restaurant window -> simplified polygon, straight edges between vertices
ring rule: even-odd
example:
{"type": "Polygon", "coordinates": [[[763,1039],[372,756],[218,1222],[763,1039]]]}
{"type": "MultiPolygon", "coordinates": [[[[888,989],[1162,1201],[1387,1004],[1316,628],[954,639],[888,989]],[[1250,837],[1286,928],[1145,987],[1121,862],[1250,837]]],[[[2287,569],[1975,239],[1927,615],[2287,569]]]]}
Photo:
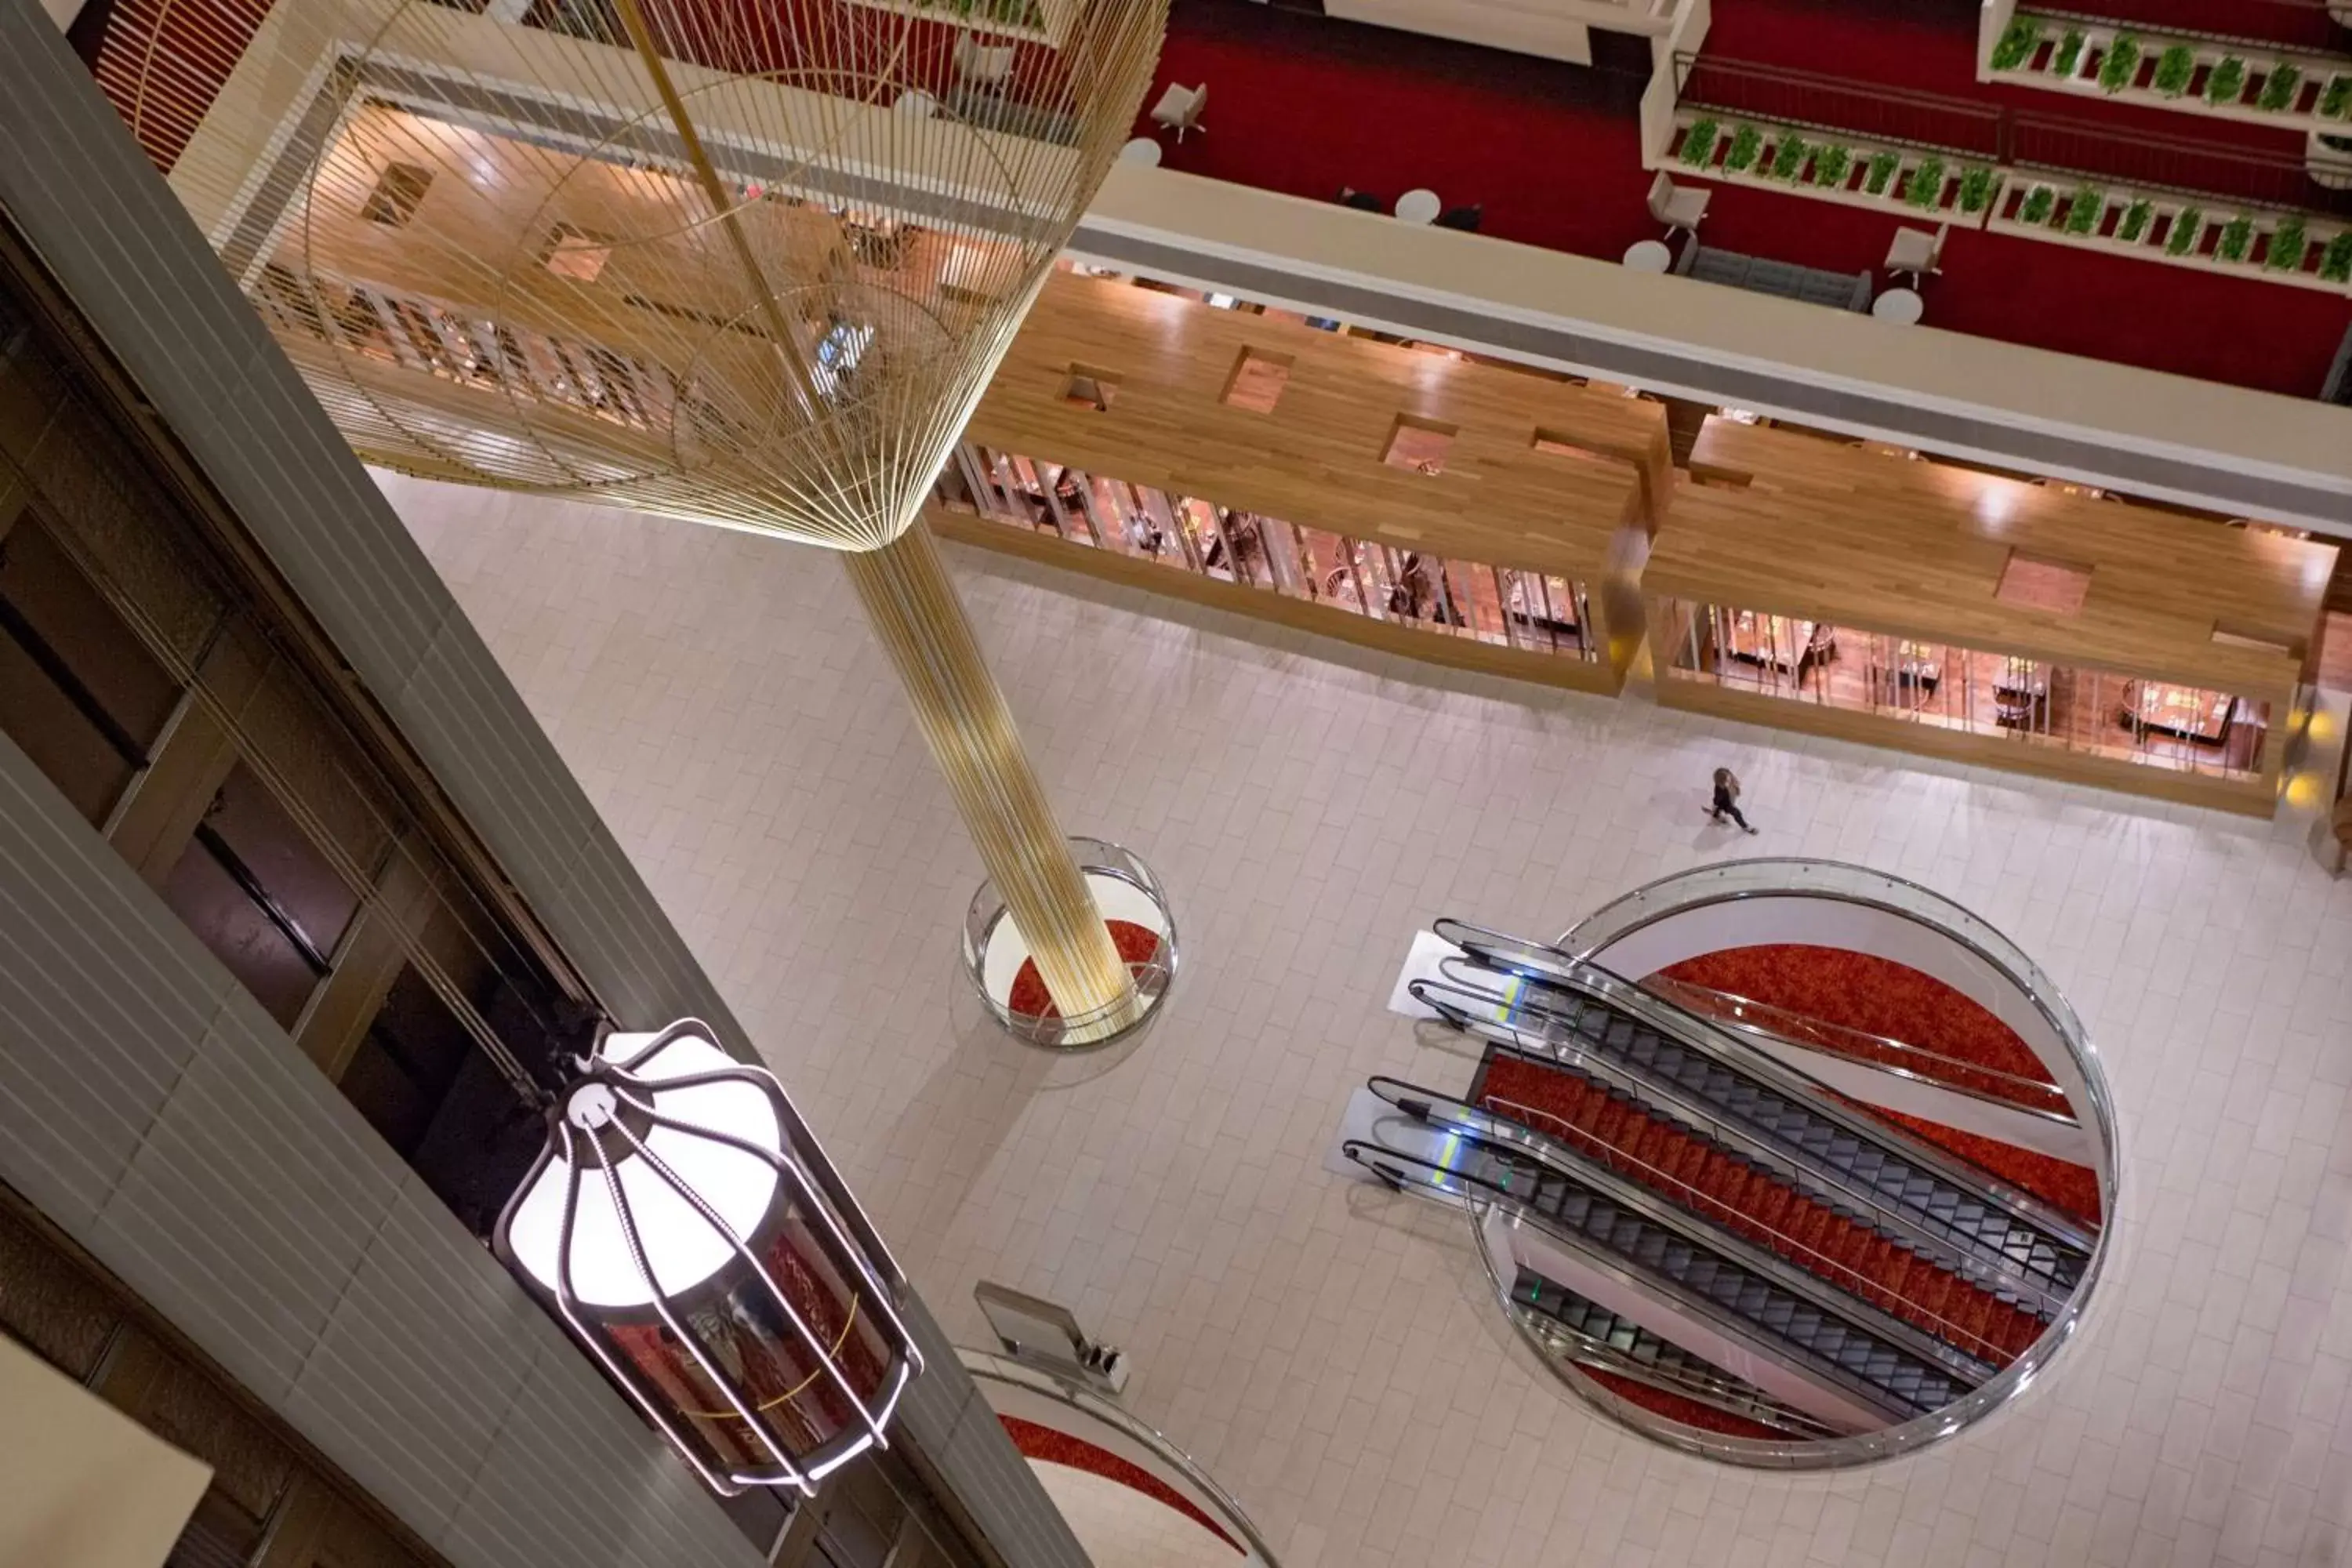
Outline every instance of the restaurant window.
{"type": "Polygon", "coordinates": [[[163,889],[164,900],[280,1025],[292,1028],[358,908],[358,898],[247,763],[238,763],[220,786],[163,889]]]}
{"type": "Polygon", "coordinates": [[[25,515],[0,540],[0,731],[5,731],[90,824],[102,825],[142,767],[178,702],[179,688],[36,516],[25,515]]]}
{"type": "Polygon", "coordinates": [[[1804,618],[1719,605],[1666,601],[1673,655],[1668,678],[1702,680],[1754,693],[2176,771],[2242,778],[2260,777],[2271,718],[2270,704],[2201,688],[2074,667],[1931,639],[1844,628],[1804,618]]]}
{"type": "Polygon", "coordinates": [[[1445,558],[1420,550],[1360,538],[968,443],[944,466],[934,497],[950,509],[1208,578],[1391,624],[1514,648],[1586,660],[1600,659],[1586,584],[1580,579],[1445,558]]]}

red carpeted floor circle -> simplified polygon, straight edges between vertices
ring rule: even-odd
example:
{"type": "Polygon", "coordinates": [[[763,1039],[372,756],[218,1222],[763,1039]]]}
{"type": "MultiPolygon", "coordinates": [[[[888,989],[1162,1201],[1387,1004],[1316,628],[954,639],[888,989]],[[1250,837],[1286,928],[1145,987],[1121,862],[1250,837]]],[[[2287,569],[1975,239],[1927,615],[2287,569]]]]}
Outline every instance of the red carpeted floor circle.
{"type": "Polygon", "coordinates": [[[1124,1485],[1189,1518],[1242,1553],[1245,1550],[1209,1516],[1175,1489],[1139,1466],[1096,1445],[1065,1432],[1013,1415],[999,1414],[999,1421],[1024,1458],[1087,1471],[1124,1485]]]}
{"type": "MultiPolygon", "coordinates": [[[[1034,957],[1025,961],[1016,974],[1005,1005],[1016,1016],[1043,1019],[1058,1019],[1061,1016],[1044,983],[1034,957]]],[[[1148,963],[1158,953],[1160,939],[1156,933],[1139,923],[1114,919],[1105,921],[1121,960],[1132,968],[1148,963]]]]}

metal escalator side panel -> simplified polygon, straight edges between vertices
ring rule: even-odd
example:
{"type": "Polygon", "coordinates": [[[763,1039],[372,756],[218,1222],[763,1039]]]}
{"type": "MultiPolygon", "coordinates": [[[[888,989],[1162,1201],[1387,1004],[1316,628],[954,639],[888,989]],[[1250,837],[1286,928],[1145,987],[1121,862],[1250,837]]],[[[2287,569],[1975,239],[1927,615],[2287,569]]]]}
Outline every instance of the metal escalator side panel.
{"type": "Polygon", "coordinates": [[[1547,989],[1572,997],[1581,1006],[1598,1005],[1636,1025],[1646,1025],[1725,1068],[1800,1105],[1807,1114],[1881,1149],[1978,1202],[2011,1214],[2080,1259],[2086,1259],[2096,1242],[2097,1229],[1905,1131],[1843,1104],[1828,1087],[1713,1021],[1652,994],[1600,966],[1574,960],[1571,967],[1521,989],[1513,999],[1520,1014],[1545,1016],[1575,1029],[1577,1017],[1549,1001],[1547,989]]]}
{"type": "Polygon", "coordinates": [[[1508,1296],[1527,1329],[1565,1358],[1700,1404],[1723,1414],[1763,1425],[1798,1441],[1834,1436],[1842,1430],[1776,1400],[1762,1390],[1647,1329],[1521,1266],[1508,1296]]]}
{"type": "MultiPolygon", "coordinates": [[[[1570,1277],[1580,1291],[1617,1314],[1680,1346],[1842,1434],[1871,1430],[1928,1414],[1935,1404],[1916,1402],[1791,1339],[1767,1321],[1770,1309],[1743,1312],[1636,1256],[1551,1216],[1512,1205],[1497,1216],[1513,1233],[1508,1256],[1533,1255],[1546,1273],[1570,1277]]],[[[1749,1292],[1769,1303],[1769,1293],[1749,1292]]]]}
{"type": "Polygon", "coordinates": [[[1378,1075],[1367,1082],[1373,1093],[1392,1103],[1402,1095],[1429,1103],[1434,1118],[1461,1131],[1478,1179],[1491,1190],[1517,1199],[1528,1184],[1522,1175],[1516,1187],[1493,1176],[1496,1163],[1528,1163],[1569,1182],[1585,1194],[1634,1216],[1681,1246],[1696,1248],[1831,1320],[1948,1380],[1960,1391],[1981,1385],[1997,1373],[1991,1363],[1927,1333],[1856,1294],[1748,1240],[1702,1215],[1683,1206],[1548,1135],[1463,1101],[1454,1095],[1378,1075]]]}
{"type": "Polygon", "coordinates": [[[1631,1056],[1608,1050],[1584,1030],[1490,992],[1445,981],[1414,981],[1411,993],[1466,1035],[1539,1065],[1568,1068],[1632,1098],[1686,1132],[1765,1169],[1774,1178],[1902,1246],[1931,1255],[1934,1262],[1991,1293],[2013,1295],[2043,1321],[2053,1321],[2070,1298],[2069,1281],[2039,1276],[2020,1258],[1928,1214],[1905,1207],[1853,1172],[1753,1127],[1631,1056]]]}

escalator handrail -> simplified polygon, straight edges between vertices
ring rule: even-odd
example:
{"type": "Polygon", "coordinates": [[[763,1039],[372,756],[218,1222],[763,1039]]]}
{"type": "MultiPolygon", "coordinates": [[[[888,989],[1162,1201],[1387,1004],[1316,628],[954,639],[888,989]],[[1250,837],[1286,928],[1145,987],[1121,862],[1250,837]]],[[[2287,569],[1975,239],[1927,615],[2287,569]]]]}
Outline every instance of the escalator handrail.
{"type": "MultiPolygon", "coordinates": [[[[1964,1329],[1957,1321],[1929,1309],[1909,1296],[1898,1294],[1853,1266],[1843,1263],[1785,1231],[1746,1217],[1777,1241],[1785,1243],[1810,1261],[1802,1266],[1858,1298],[1863,1289],[1877,1289],[1928,1317],[1949,1337],[1944,1342],[1994,1371],[1997,1365],[1959,1341],[1999,1352],[2000,1348],[1984,1336],[1964,1329]]],[[[1728,1206],[1686,1180],[1675,1176],[1655,1165],[1618,1150],[1606,1156],[1584,1155],[1580,1150],[1575,1152],[1585,1159],[1620,1159],[1684,1194],[1682,1202],[1703,1220],[1737,1237],[1738,1233],[1692,1205],[1702,1201],[1722,1209],[1728,1206]]],[[[1575,1134],[1574,1127],[1547,1110],[1491,1095],[1488,1101],[1506,1113],[1507,1120],[1518,1121],[1521,1113],[1544,1119],[1575,1134]]],[[[1560,1136],[1540,1128],[1530,1129],[1564,1144],[1560,1136]]],[[[1904,1326],[1916,1330],[1916,1325],[1907,1324],[1904,1326]]]]}
{"type": "Polygon", "coordinates": [[[1868,1056],[1872,1048],[1924,1059],[1948,1073],[1973,1074],[2015,1087],[2015,1090],[2065,1103],[2064,1092],[2054,1084],[1965,1060],[1885,1036],[1812,1017],[1784,1006],[1694,983],[1654,974],[1638,987],[1677,1007],[1676,994],[1694,994],[1729,1003],[1737,1011],[1733,1016],[1684,1006],[1684,1010],[1723,1027],[1756,1034],[1843,1058],[1940,1089],[2076,1130],[2081,1123],[2070,1111],[2032,1106],[1924,1070],[1914,1070],[1868,1056]],[[1747,1010],[1787,1021],[1788,1027],[1737,1015],[1747,1010]]]}
{"type": "MultiPolygon", "coordinates": [[[[1825,1277],[1798,1266],[1607,1166],[1552,1136],[1440,1091],[1378,1074],[1366,1082],[1375,1095],[1425,1124],[1440,1124],[1507,1158],[1517,1157],[1675,1234],[1884,1342],[1971,1387],[1999,1373],[1999,1367],[1955,1344],[1940,1342],[1825,1277]]],[[[1785,1238],[1832,1268],[1856,1272],[1791,1237],[1785,1238]]],[[[1518,1195],[1481,1178],[1471,1178],[1500,1198],[1516,1203],[1518,1195]]],[[[1418,1155],[1376,1144],[1384,1152],[1444,1170],[1418,1155]]],[[[1343,1143],[1343,1152],[1363,1141],[1343,1143]]]]}
{"type": "Polygon", "coordinates": [[[1561,1341],[1564,1357],[1573,1362],[1593,1366],[1656,1389],[1698,1402],[1723,1413],[1779,1428],[1785,1439],[1811,1441],[1841,1435],[1835,1430],[1725,1374],[1719,1378],[1665,1372],[1564,1322],[1541,1310],[1507,1296],[1536,1336],[1561,1341]]]}
{"type": "Polygon", "coordinates": [[[1537,952],[1528,962],[1544,972],[1502,971],[1595,1000],[1633,1016],[1720,1064],[1802,1102],[1808,1111],[1897,1155],[1929,1174],[2036,1227],[2056,1244],[2086,1258],[2096,1245],[2095,1226],[2086,1234],[2084,1222],[1982,1171],[1961,1165],[1949,1154],[1874,1118],[1866,1118],[1833,1099],[1835,1091],[1714,1022],[1654,996],[1615,973],[1555,949],[1451,920],[1441,920],[1436,928],[1454,928],[1473,941],[1446,937],[1475,958],[1488,939],[1537,952]]]}
{"type": "Polygon", "coordinates": [[[1671,1295],[1679,1308],[1696,1313],[1726,1332],[1790,1363],[1809,1377],[1825,1379],[1897,1422],[1927,1413],[1892,1391],[1874,1384],[1775,1332],[1769,1325],[1740,1316],[1678,1281],[1657,1275],[1633,1260],[1605,1250],[1514,1194],[1480,1182],[1490,1195],[1480,1201],[1425,1177],[1381,1170],[1380,1162],[1394,1161],[1423,1168],[1429,1174],[1459,1176],[1423,1156],[1359,1138],[1343,1142],[1342,1153],[1401,1192],[1409,1189],[1424,1197],[1433,1192],[1477,1217],[1489,1210],[1500,1212],[1608,1270],[1671,1295]]]}
{"type": "Polygon", "coordinates": [[[1437,994],[1443,992],[1509,1005],[1507,998],[1454,984],[1419,980],[1410,985],[1411,995],[1448,1017],[1458,1028],[1517,1055],[1570,1068],[1662,1110],[1689,1131],[1769,1169],[1804,1195],[1866,1211],[1871,1227],[1927,1251],[1950,1272],[1982,1286],[2030,1295],[2042,1305],[2045,1321],[2063,1308],[2072,1291],[2037,1279],[2007,1258],[1977,1251],[1809,1152],[1772,1139],[1706,1106],[1678,1085],[1636,1064],[1599,1054],[1566,1021],[1552,1017],[1570,1037],[1561,1042],[1457,1008],[1437,994]]]}

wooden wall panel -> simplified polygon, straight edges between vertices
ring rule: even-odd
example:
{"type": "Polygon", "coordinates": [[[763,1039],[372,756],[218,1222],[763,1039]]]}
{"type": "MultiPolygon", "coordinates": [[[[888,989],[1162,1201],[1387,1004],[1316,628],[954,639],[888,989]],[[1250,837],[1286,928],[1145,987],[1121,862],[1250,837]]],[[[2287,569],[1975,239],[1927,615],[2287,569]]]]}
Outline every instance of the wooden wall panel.
{"type": "Polygon", "coordinates": [[[967,428],[970,439],[1328,530],[1487,563],[1591,578],[1609,557],[1620,530],[1649,517],[1644,491],[1665,494],[1672,468],[1662,406],[1492,364],[1317,330],[1278,317],[1226,310],[1124,282],[1055,273],[967,428]],[[1454,432],[1437,474],[1383,461],[1401,416],[1454,432]],[[1223,401],[1245,352],[1285,367],[1287,374],[1271,412],[1258,412],[1223,401]],[[1112,384],[1108,410],[1077,405],[1064,395],[1075,366],[1112,384]],[[1580,451],[1538,450],[1538,432],[1580,451]]]}
{"type": "Polygon", "coordinates": [[[1693,474],[1717,481],[1685,487],[1643,574],[1647,594],[1720,604],[2209,688],[2281,704],[2290,696],[2316,631],[2336,548],[2251,530],[2234,529],[1967,469],[1718,418],[1709,418],[1693,451],[1693,474]],[[2073,612],[2011,604],[1995,596],[2011,552],[2090,570],[2087,598],[2073,612]],[[2216,629],[2272,646],[2214,641],[2216,629]]]}

